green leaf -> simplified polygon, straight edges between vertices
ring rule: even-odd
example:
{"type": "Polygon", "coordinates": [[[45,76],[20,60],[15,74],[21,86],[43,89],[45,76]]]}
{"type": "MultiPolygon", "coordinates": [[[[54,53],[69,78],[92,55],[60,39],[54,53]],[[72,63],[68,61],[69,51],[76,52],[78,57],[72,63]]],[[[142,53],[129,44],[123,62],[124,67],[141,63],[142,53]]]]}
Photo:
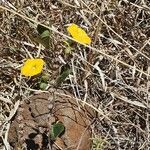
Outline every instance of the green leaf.
{"type": "Polygon", "coordinates": [[[47,75],[43,75],[41,78],[41,82],[43,82],[47,83],[49,78],[49,76],[47,75]]]}
{"type": "Polygon", "coordinates": [[[52,128],[50,133],[50,137],[52,141],[56,140],[56,138],[60,136],[65,130],[65,128],[62,122],[56,122],[56,123],[52,125],[52,128]]]}
{"type": "Polygon", "coordinates": [[[67,54],[71,53],[72,48],[70,47],[68,47],[64,49],[66,55],[67,54]]]}
{"type": "Polygon", "coordinates": [[[40,35],[45,31],[49,29],[39,24],[37,26],[37,30],[40,35]]]}
{"type": "Polygon", "coordinates": [[[66,69],[68,70],[63,71],[61,75],[57,78],[56,82],[56,86],[60,86],[62,82],[66,79],[71,72],[71,69],[66,69]]]}
{"type": "Polygon", "coordinates": [[[42,44],[45,48],[49,49],[50,47],[50,41],[51,41],[50,37],[51,33],[50,35],[50,30],[47,28],[41,25],[37,25],[37,30],[39,35],[37,35],[34,39],[35,42],[42,44]]]}
{"type": "Polygon", "coordinates": [[[64,43],[66,47],[64,50],[65,53],[67,54],[71,53],[72,49],[70,45],[70,41],[68,40],[66,41],[64,41],[64,43]]]}
{"type": "Polygon", "coordinates": [[[48,79],[49,79],[48,75],[44,74],[46,75],[41,75],[43,76],[39,79],[38,86],[41,90],[46,90],[46,89],[48,85],[48,79]]]}
{"type": "Polygon", "coordinates": [[[49,30],[45,30],[41,35],[40,33],[40,36],[42,39],[50,36],[50,34],[49,30]]]}
{"type": "Polygon", "coordinates": [[[40,88],[41,90],[45,90],[48,84],[43,82],[40,83],[40,88]]]}
{"type": "Polygon", "coordinates": [[[49,49],[50,47],[50,37],[40,38],[42,37],[38,35],[37,37],[33,38],[34,41],[41,44],[46,48],[49,49]]]}

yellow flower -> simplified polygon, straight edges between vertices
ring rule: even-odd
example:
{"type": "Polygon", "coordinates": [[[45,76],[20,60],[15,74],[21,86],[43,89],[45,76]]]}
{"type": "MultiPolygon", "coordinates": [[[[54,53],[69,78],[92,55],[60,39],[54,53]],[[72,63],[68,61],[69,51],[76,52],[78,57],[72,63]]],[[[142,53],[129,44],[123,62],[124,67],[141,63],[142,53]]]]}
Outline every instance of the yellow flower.
{"type": "Polygon", "coordinates": [[[41,73],[43,68],[43,65],[46,63],[42,60],[44,59],[27,59],[23,66],[22,66],[21,70],[21,74],[25,76],[30,76],[30,77],[41,73]]]}
{"type": "Polygon", "coordinates": [[[75,40],[81,44],[90,44],[91,43],[91,39],[90,38],[85,31],[75,24],[71,24],[67,29],[67,30],[72,36],[75,40]]]}

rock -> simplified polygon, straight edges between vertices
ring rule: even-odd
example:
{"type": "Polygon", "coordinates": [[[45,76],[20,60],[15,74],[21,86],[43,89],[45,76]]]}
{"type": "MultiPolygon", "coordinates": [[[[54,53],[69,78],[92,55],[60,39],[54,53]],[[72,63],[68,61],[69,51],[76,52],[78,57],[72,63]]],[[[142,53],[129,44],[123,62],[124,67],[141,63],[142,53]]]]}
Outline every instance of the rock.
{"type": "Polygon", "coordinates": [[[88,126],[90,123],[89,119],[88,121],[88,116],[86,116],[86,114],[83,109],[79,109],[79,107],[76,102],[74,98],[74,100],[66,97],[60,98],[62,99],[57,99],[57,96],[55,100],[55,105],[53,111],[53,112],[58,119],[59,120],[64,124],[66,129],[65,132],[65,134],[60,138],[64,140],[64,145],[66,145],[67,150],[73,150],[78,148],[78,150],[90,150],[90,144],[91,144],[90,140],[91,136],[89,131],[88,126]]]}
{"type": "Polygon", "coordinates": [[[90,150],[91,144],[90,137],[91,139],[91,133],[88,127],[90,124],[89,112],[85,109],[78,108],[80,107],[73,98],[69,98],[65,96],[61,96],[64,92],[60,90],[56,92],[44,93],[37,94],[24,101],[24,102],[20,107],[14,120],[12,121],[9,133],[9,141],[13,148],[16,149],[16,147],[24,145],[27,149],[37,149],[44,150],[48,149],[49,143],[48,135],[51,129],[51,125],[58,120],[62,122],[65,126],[65,130],[64,134],[60,137],[56,139],[56,140],[53,144],[51,143],[52,150],[62,148],[60,149],[74,150],[78,148],[78,150],[90,150]]]}

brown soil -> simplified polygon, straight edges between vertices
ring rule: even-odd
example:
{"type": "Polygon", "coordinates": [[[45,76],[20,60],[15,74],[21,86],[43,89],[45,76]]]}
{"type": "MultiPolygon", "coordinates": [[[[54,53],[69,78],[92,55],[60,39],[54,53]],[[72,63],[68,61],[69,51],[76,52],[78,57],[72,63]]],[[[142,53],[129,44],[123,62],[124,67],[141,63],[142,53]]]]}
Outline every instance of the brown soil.
{"type": "MultiPolygon", "coordinates": [[[[12,122],[11,127],[9,133],[9,141],[13,149],[17,149],[22,148],[33,150],[47,150],[51,148],[52,150],[61,149],[73,150],[78,148],[78,150],[90,150],[91,144],[90,140],[91,136],[91,133],[88,127],[90,125],[89,112],[85,109],[79,109],[79,105],[76,104],[75,100],[63,96],[63,97],[59,95],[54,92],[44,93],[37,94],[24,101],[21,105],[17,113],[12,122]],[[49,138],[48,138],[52,123],[56,122],[57,120],[61,121],[65,127],[65,131],[63,135],[57,139],[54,143],[50,142],[49,138]]],[[[58,91],[61,92],[63,91],[58,91]]]]}

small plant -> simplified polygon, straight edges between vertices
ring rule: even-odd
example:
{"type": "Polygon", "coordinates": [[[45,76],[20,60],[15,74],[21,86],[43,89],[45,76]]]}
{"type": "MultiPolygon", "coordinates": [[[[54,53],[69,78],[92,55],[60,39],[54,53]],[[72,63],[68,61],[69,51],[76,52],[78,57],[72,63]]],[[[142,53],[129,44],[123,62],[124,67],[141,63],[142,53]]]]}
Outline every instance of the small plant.
{"type": "Polygon", "coordinates": [[[47,49],[51,48],[50,47],[50,41],[51,43],[50,38],[51,32],[49,31],[50,30],[45,27],[41,25],[38,25],[37,28],[38,35],[36,35],[36,38],[35,36],[34,41],[41,44],[47,49]]]}
{"type": "Polygon", "coordinates": [[[107,142],[105,140],[101,138],[95,137],[96,138],[92,138],[93,143],[92,148],[92,150],[103,150],[104,148],[104,144],[107,142]]]}
{"type": "Polygon", "coordinates": [[[40,78],[39,83],[39,88],[42,90],[46,90],[46,89],[48,85],[48,76],[46,75],[44,75],[40,78]]]}
{"type": "Polygon", "coordinates": [[[50,132],[50,140],[55,141],[57,138],[58,137],[65,131],[65,128],[62,122],[58,121],[52,125],[52,128],[50,132]]]}
{"type": "Polygon", "coordinates": [[[66,68],[58,77],[56,80],[56,86],[60,86],[62,84],[72,71],[70,70],[72,69],[66,68]]]}
{"type": "Polygon", "coordinates": [[[71,53],[72,49],[72,46],[71,48],[70,43],[73,41],[70,40],[66,40],[68,41],[64,41],[65,46],[66,48],[64,50],[65,54],[67,54],[71,53]]]}

